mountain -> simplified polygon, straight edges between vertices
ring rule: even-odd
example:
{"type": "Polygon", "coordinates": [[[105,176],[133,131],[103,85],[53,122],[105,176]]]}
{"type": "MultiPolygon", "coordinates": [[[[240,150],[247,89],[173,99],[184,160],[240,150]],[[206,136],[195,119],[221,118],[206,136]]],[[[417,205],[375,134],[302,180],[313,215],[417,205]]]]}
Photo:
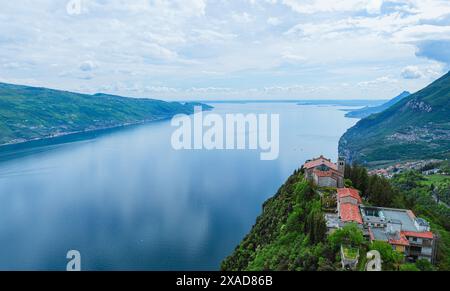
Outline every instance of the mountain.
{"type": "Polygon", "coordinates": [[[372,107],[378,106],[386,102],[386,100],[303,100],[296,103],[299,105],[315,105],[336,106],[353,106],[357,107],[361,106],[372,107]]]}
{"type": "MultiPolygon", "coordinates": [[[[175,115],[180,113],[193,114],[194,103],[165,102],[157,100],[132,98],[103,94],[90,95],[50,89],[0,83],[0,145],[11,144],[75,133],[115,127],[170,118],[175,115]]],[[[206,110],[212,107],[203,105],[206,110]]]]}
{"type": "Polygon", "coordinates": [[[405,91],[401,93],[401,94],[387,102],[379,106],[371,107],[364,107],[364,108],[351,111],[346,114],[346,117],[353,118],[364,118],[369,116],[372,114],[378,113],[383,111],[389,108],[397,103],[403,99],[411,95],[411,93],[406,91],[405,91]]]}
{"type": "Polygon", "coordinates": [[[323,213],[321,207],[321,197],[316,190],[315,186],[309,183],[304,177],[301,171],[295,171],[281,187],[275,195],[264,203],[262,213],[257,219],[255,224],[239,245],[235,249],[221,264],[221,271],[295,271],[335,270],[337,253],[333,248],[328,246],[326,239],[327,230],[323,213]]]}
{"type": "Polygon", "coordinates": [[[423,159],[430,158],[450,158],[450,72],[425,88],[403,99],[386,110],[380,113],[372,115],[361,120],[344,134],[339,143],[339,149],[340,155],[345,156],[348,161],[372,165],[376,163],[386,163],[394,161],[423,159]]]}

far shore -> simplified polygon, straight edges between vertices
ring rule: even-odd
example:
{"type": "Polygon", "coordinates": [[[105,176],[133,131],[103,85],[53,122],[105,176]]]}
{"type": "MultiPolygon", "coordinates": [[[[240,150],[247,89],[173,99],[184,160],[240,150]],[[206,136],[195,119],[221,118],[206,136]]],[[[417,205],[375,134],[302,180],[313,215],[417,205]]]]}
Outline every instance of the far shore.
{"type": "Polygon", "coordinates": [[[81,134],[86,133],[100,132],[105,130],[116,129],[133,126],[140,125],[153,122],[165,121],[170,119],[172,117],[160,117],[162,118],[148,119],[139,121],[108,126],[101,126],[78,131],[65,132],[61,132],[57,133],[47,136],[29,139],[17,140],[2,144],[0,144],[0,149],[9,146],[20,145],[40,141],[50,140],[62,137],[81,134]]]}

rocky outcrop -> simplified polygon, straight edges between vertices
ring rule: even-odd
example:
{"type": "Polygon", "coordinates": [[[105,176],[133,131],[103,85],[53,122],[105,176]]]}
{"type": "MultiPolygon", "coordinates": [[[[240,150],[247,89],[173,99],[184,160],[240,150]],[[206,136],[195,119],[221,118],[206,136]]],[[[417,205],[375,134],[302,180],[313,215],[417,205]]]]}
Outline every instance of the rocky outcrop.
{"type": "Polygon", "coordinates": [[[407,103],[407,108],[409,108],[415,111],[425,112],[429,113],[433,110],[432,106],[422,101],[414,100],[412,100],[407,103]]]}

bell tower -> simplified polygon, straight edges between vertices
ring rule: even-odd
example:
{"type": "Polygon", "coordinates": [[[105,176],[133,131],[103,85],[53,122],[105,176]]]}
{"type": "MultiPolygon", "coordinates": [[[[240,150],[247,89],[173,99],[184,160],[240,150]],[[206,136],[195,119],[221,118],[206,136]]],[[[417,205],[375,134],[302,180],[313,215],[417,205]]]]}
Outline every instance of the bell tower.
{"type": "Polygon", "coordinates": [[[339,157],[338,162],[338,171],[344,175],[345,171],[345,167],[346,163],[345,162],[345,158],[343,157],[339,157]]]}

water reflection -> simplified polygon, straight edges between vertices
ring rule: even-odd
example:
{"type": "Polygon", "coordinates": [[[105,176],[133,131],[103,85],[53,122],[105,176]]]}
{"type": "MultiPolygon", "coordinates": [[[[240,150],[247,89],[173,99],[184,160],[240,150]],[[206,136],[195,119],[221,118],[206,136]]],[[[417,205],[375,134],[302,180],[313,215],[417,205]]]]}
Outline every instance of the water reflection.
{"type": "Polygon", "coordinates": [[[65,270],[66,252],[73,248],[82,253],[82,268],[96,270],[189,270],[218,269],[221,260],[230,253],[247,232],[260,212],[262,203],[275,192],[288,175],[307,158],[323,153],[335,159],[338,138],[355,120],[344,118],[344,112],[335,107],[298,106],[291,103],[214,104],[216,113],[279,113],[281,122],[280,159],[273,161],[260,161],[258,151],[174,151],[169,143],[173,129],[167,121],[77,138],[67,137],[68,144],[62,137],[56,145],[46,142],[31,147],[23,146],[0,150],[0,269],[30,270],[65,270]]]}

